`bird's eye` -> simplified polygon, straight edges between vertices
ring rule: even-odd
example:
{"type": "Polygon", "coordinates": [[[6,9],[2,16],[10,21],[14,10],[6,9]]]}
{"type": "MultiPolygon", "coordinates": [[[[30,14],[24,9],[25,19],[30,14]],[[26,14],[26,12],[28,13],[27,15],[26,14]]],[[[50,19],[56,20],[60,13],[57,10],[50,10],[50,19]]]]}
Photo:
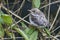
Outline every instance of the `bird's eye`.
{"type": "Polygon", "coordinates": [[[31,11],[34,12],[36,11],[31,11]]]}

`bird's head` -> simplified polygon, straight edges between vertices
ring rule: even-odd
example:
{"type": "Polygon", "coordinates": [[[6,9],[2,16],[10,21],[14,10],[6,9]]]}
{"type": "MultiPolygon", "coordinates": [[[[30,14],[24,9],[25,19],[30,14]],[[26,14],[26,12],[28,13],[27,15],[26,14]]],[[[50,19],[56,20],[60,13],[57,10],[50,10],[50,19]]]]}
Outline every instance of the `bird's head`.
{"type": "Polygon", "coordinates": [[[40,14],[40,10],[37,8],[32,8],[31,10],[27,10],[34,16],[38,16],[40,14]]]}

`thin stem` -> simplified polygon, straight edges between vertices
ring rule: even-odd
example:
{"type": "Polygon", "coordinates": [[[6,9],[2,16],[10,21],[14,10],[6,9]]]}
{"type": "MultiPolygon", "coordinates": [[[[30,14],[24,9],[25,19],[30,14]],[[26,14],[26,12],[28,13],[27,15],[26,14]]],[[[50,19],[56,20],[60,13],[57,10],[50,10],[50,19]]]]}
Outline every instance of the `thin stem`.
{"type": "MultiPolygon", "coordinates": [[[[15,26],[17,24],[21,21],[23,20],[20,20],[15,23],[11,25],[11,27],[15,26]]],[[[29,13],[28,15],[27,15],[22,19],[24,19],[30,15],[29,13]]]]}
{"type": "Polygon", "coordinates": [[[54,24],[57,19],[60,9],[60,7],[59,7],[55,17],[49,30],[49,32],[52,28],[54,24]]]}
{"type": "MultiPolygon", "coordinates": [[[[50,5],[49,6],[48,15],[48,22],[49,20],[50,16],[49,18],[50,14],[50,5]]],[[[51,1],[52,0],[49,0],[49,5],[50,3],[51,1]]]]}
{"type": "Polygon", "coordinates": [[[60,1],[56,1],[45,5],[40,8],[41,9],[50,5],[57,3],[59,3],[60,1]]]}
{"type": "MultiPolygon", "coordinates": [[[[22,1],[24,2],[22,2],[20,7],[18,8],[19,9],[14,12],[15,13],[18,15],[19,12],[22,8],[25,2],[25,0],[22,1]],[[16,13],[16,12],[17,12],[18,13],[16,13]]],[[[15,18],[16,20],[16,17],[15,18]]]]}
{"type": "Polygon", "coordinates": [[[50,33],[52,33],[58,29],[60,28],[60,26],[58,27],[54,30],[50,33]]]}
{"type": "Polygon", "coordinates": [[[20,19],[21,20],[31,25],[30,23],[23,19],[19,16],[15,14],[6,8],[7,7],[2,6],[2,8],[9,12],[13,15],[20,19]]]}

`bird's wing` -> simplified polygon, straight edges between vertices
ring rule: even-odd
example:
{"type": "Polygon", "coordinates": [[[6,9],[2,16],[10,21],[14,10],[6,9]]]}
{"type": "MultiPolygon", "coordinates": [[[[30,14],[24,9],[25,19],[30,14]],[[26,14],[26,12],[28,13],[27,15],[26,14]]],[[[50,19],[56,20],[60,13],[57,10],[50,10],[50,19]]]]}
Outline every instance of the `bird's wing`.
{"type": "Polygon", "coordinates": [[[42,19],[38,20],[38,17],[33,16],[32,15],[30,19],[32,20],[30,21],[32,24],[32,21],[34,25],[43,26],[43,22],[40,20],[42,19]]]}

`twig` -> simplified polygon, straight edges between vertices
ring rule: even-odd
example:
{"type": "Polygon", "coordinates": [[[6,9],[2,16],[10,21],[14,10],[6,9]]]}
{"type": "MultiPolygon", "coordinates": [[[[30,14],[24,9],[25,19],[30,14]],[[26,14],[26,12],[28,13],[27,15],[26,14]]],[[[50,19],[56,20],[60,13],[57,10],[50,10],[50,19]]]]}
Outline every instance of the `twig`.
{"type": "MultiPolygon", "coordinates": [[[[18,1],[14,3],[8,3],[11,4],[16,4],[20,2],[21,1],[18,1]]],[[[4,0],[3,3],[4,1],[4,5],[7,5],[7,2],[6,4],[4,0]]]]}
{"type": "Polygon", "coordinates": [[[8,0],[7,1],[7,7],[9,10],[9,5],[8,0]]]}
{"type": "Polygon", "coordinates": [[[17,9],[14,13],[15,13],[21,9],[25,2],[25,0],[23,0],[22,4],[21,4],[20,8],[17,9]]]}
{"type": "Polygon", "coordinates": [[[49,32],[52,28],[58,16],[60,9],[60,7],[59,7],[55,17],[49,30],[49,32]]]}
{"type": "MultiPolygon", "coordinates": [[[[49,18],[50,14],[50,5],[49,6],[48,15],[48,21],[51,21],[49,20],[50,16],[49,18]]],[[[50,3],[51,1],[52,0],[49,0],[49,5],[50,3]]]]}
{"type": "Polygon", "coordinates": [[[12,12],[5,7],[3,5],[2,8],[9,12],[13,15],[25,22],[31,25],[30,23],[20,17],[12,12]]]}
{"type": "Polygon", "coordinates": [[[55,37],[60,37],[60,35],[56,35],[55,37]]]}
{"type": "Polygon", "coordinates": [[[56,1],[51,3],[50,3],[41,7],[40,9],[41,9],[50,5],[53,4],[60,2],[60,1],[56,1]]]}
{"type": "Polygon", "coordinates": [[[18,3],[18,0],[15,0],[12,6],[12,10],[11,8],[12,11],[15,5],[17,1],[18,3]],[[15,4],[14,5],[14,3],[15,3],[15,4]]]}
{"type": "Polygon", "coordinates": [[[51,37],[52,37],[57,40],[60,40],[56,37],[51,35],[51,37]]]}
{"type": "MultiPolygon", "coordinates": [[[[41,9],[52,4],[58,3],[60,1],[56,1],[54,2],[53,2],[43,6],[44,7],[39,8],[41,9]]],[[[21,21],[20,19],[19,21],[14,24],[10,25],[13,26],[21,21]]],[[[22,19],[24,19],[30,15],[29,13],[25,18],[22,19]]],[[[14,13],[18,11],[20,9],[17,9],[14,13]]]]}
{"type": "MultiPolygon", "coordinates": [[[[23,20],[20,20],[15,23],[10,26],[12,27],[16,25],[14,24],[17,24],[21,21],[23,20]]],[[[27,15],[22,19],[24,19],[30,15],[29,13],[28,15],[27,15]]]]}
{"type": "Polygon", "coordinates": [[[48,37],[45,38],[53,38],[57,40],[60,40],[55,36],[50,35],[52,36],[48,37]]]}
{"type": "MultiPolygon", "coordinates": [[[[41,9],[52,4],[58,3],[60,1],[56,1],[54,2],[53,2],[43,6],[44,7],[39,8],[41,9]]],[[[15,13],[20,9],[18,9],[13,13],[15,13]]],[[[22,20],[19,20],[16,24],[20,22],[22,20]]],[[[28,15],[30,15],[29,13],[28,15]]],[[[27,15],[27,17],[28,17],[28,16],[27,15]]]]}
{"type": "Polygon", "coordinates": [[[52,33],[58,29],[60,28],[60,26],[58,27],[54,30],[50,33],[52,33]]]}
{"type": "MultiPolygon", "coordinates": [[[[5,40],[11,39],[13,38],[2,38],[5,40]]],[[[23,40],[23,37],[15,37],[16,39],[20,38],[21,39],[22,38],[23,40]]],[[[1,40],[1,39],[0,38],[0,40],[1,40]]]]}
{"type": "MultiPolygon", "coordinates": [[[[21,10],[25,2],[25,0],[23,0],[23,2],[21,3],[21,6],[18,8],[18,10],[15,11],[14,13],[16,13],[17,16],[19,12],[21,10]],[[17,13],[16,12],[17,12],[17,13]]],[[[16,16],[15,19],[16,19],[16,16]]]]}
{"type": "MultiPolygon", "coordinates": [[[[54,4],[60,2],[60,1],[57,1],[53,2],[49,4],[45,5],[42,7],[40,9],[52,4],[54,4]]],[[[12,14],[16,16],[18,16],[16,17],[20,19],[20,17],[13,13],[12,14]]],[[[7,8],[5,8],[2,6],[5,10],[7,8]]],[[[31,24],[29,22],[26,23],[31,24]]],[[[22,20],[24,20],[23,18],[22,20]]],[[[19,9],[18,8],[18,10],[19,10],[19,9]]],[[[17,11],[17,10],[16,9],[16,11],[17,11]]],[[[26,21],[25,20],[25,22],[26,22],[26,21]]]]}

